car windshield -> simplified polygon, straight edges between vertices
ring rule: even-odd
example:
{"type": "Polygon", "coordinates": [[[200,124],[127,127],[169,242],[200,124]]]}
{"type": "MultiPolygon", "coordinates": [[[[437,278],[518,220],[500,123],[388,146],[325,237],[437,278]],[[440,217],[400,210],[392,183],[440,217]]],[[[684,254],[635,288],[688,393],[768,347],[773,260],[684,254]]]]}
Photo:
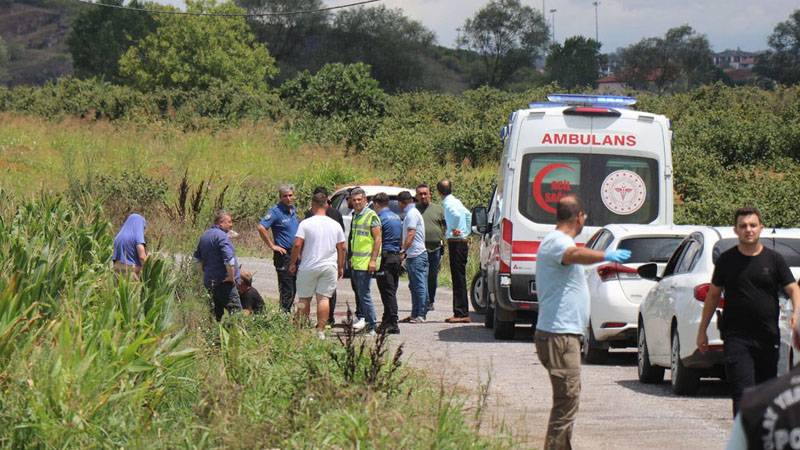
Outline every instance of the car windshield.
{"type": "Polygon", "coordinates": [[[527,218],[537,223],[555,224],[555,206],[561,197],[576,193],[582,200],[588,216],[586,226],[603,226],[610,223],[650,223],[658,217],[659,201],[658,164],[656,159],[615,155],[569,153],[532,153],[524,156],[522,164],[522,181],[520,185],[519,210],[527,218]]]}
{"type": "Polygon", "coordinates": [[[618,246],[619,249],[626,249],[631,251],[631,256],[627,263],[634,263],[666,262],[683,239],[683,237],[639,237],[637,238],[631,238],[622,240],[618,246]]]}
{"type": "MultiPolygon", "coordinates": [[[[774,238],[762,236],[760,240],[763,245],[776,251],[781,254],[789,267],[800,267],[800,239],[790,238],[774,238]]],[[[716,262],[720,254],[737,245],[738,243],[738,238],[726,238],[717,242],[713,250],[713,261],[716,262]]]]}

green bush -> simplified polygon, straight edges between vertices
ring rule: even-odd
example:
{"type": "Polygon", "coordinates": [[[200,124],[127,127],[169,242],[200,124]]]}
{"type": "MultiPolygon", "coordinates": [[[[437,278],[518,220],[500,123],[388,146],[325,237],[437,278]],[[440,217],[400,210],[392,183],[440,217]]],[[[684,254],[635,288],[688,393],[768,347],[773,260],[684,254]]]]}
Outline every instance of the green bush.
{"type": "Polygon", "coordinates": [[[370,76],[370,67],[364,63],[348,64],[334,63],[325,65],[316,73],[312,75],[308,71],[304,71],[294,79],[285,82],[281,88],[281,95],[284,100],[293,107],[315,116],[329,117],[334,116],[380,116],[384,114],[386,108],[387,96],[379,86],[377,81],[370,76]]]}

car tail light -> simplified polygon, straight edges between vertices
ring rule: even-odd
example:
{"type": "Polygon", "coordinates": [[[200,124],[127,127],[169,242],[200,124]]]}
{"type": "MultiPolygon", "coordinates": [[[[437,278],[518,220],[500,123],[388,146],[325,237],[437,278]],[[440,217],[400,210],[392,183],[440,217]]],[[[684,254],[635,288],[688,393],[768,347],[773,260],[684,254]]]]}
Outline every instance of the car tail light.
{"type": "Polygon", "coordinates": [[[513,225],[509,219],[504,218],[501,223],[501,238],[499,254],[500,258],[500,265],[499,272],[501,273],[510,274],[510,270],[512,257],[512,247],[513,225]]]}
{"type": "Polygon", "coordinates": [[[624,279],[622,278],[631,279],[640,278],[635,268],[628,267],[618,263],[612,263],[603,265],[597,268],[598,275],[600,276],[601,281],[605,282],[615,280],[624,279]]]}
{"type": "Polygon", "coordinates": [[[572,107],[564,110],[563,114],[568,115],[600,116],[613,117],[618,117],[622,114],[620,112],[614,109],[605,107],[587,106],[579,106],[577,107],[572,107]]]}
{"type": "MultiPolygon", "coordinates": [[[[698,301],[705,302],[710,288],[710,283],[704,283],[699,285],[694,288],[694,298],[698,301]]],[[[719,302],[717,306],[719,308],[724,308],[725,304],[724,298],[721,296],[719,302]]]]}

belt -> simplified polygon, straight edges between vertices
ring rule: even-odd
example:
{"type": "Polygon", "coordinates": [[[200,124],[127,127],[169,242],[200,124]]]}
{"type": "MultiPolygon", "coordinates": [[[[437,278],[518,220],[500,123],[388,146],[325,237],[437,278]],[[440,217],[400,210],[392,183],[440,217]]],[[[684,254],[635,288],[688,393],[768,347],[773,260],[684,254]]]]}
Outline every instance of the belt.
{"type": "Polygon", "coordinates": [[[401,254],[400,252],[392,251],[383,251],[382,253],[386,255],[397,255],[401,254]]]}

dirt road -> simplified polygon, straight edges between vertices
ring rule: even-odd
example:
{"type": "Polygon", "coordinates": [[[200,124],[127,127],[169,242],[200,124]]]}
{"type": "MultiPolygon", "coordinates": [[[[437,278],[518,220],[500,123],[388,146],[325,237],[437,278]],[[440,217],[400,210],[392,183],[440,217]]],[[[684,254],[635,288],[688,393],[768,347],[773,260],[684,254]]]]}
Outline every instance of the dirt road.
{"type": "MultiPolygon", "coordinates": [[[[464,389],[476,399],[479,386],[491,377],[487,409],[488,419],[496,424],[505,423],[527,448],[542,447],[551,400],[549,378],[536,357],[530,327],[518,327],[515,339],[509,342],[494,341],[491,330],[482,327],[483,315],[472,314],[473,324],[452,325],[444,323],[444,319],[452,315],[450,289],[441,289],[437,294],[436,310],[429,313],[426,324],[401,324],[401,335],[393,336],[394,342],[405,342],[405,358],[409,364],[464,389]]],[[[613,352],[607,364],[599,366],[588,365],[582,368],[582,389],[580,410],[575,429],[574,446],[578,449],[623,449],[627,448],[680,449],[720,449],[724,447],[731,424],[730,405],[725,386],[721,382],[705,381],[699,396],[691,397],[677,397],[671,394],[668,383],[645,385],[639,383],[636,373],[636,350],[613,352]]],[[[256,272],[255,285],[264,296],[274,300],[277,296],[277,285],[271,259],[240,258],[246,269],[256,272]]],[[[354,303],[348,279],[339,283],[337,314],[344,316],[345,302],[354,303]]],[[[410,296],[406,280],[402,281],[398,294],[400,317],[407,316],[411,309],[410,296]]],[[[380,311],[380,296],[373,282],[373,297],[380,311]]]]}

